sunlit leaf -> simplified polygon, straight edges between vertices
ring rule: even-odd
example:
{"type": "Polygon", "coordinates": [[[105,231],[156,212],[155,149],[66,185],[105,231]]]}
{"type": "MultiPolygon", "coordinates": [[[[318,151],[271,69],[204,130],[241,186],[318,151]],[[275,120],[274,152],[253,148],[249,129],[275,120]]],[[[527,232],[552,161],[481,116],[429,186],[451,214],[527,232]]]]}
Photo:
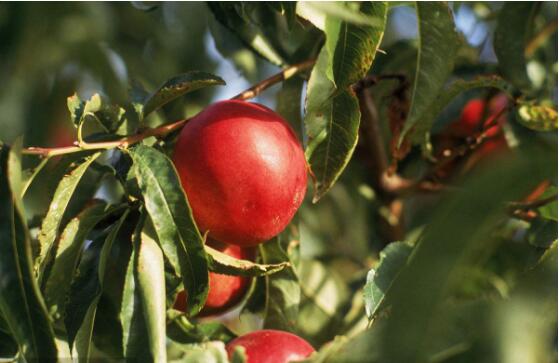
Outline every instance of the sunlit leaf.
{"type": "Polygon", "coordinates": [[[254,52],[275,65],[282,65],[286,63],[283,57],[276,48],[270,39],[264,35],[262,30],[254,26],[251,22],[246,20],[246,14],[239,14],[237,7],[239,6],[243,7],[243,4],[209,2],[208,6],[216,19],[224,26],[233,33],[254,52]]]}
{"type": "Polygon", "coordinates": [[[166,310],[165,287],[163,255],[159,245],[145,233],[141,235],[136,248],[138,249],[137,254],[136,276],[138,289],[141,297],[141,303],[143,310],[147,328],[148,338],[150,349],[154,362],[166,362],[166,310]]]}
{"type": "Polygon", "coordinates": [[[160,108],[175,99],[185,94],[205,87],[217,85],[225,85],[225,82],[219,77],[209,73],[197,71],[193,71],[173,77],[164,83],[145,100],[143,111],[143,117],[160,108]]]}
{"type": "Polygon", "coordinates": [[[340,334],[342,330],[344,314],[346,313],[346,304],[351,296],[349,288],[339,274],[327,265],[315,260],[305,259],[301,259],[298,264],[296,272],[300,282],[301,288],[301,300],[299,305],[298,322],[298,332],[304,337],[314,344],[322,344],[335,336],[340,334]]]}
{"type": "Polygon", "coordinates": [[[150,346],[148,339],[147,325],[144,317],[140,293],[139,290],[136,271],[138,263],[138,247],[145,220],[145,215],[142,215],[136,227],[132,237],[133,243],[133,248],[127,266],[123,288],[121,308],[119,312],[119,319],[122,329],[122,341],[123,355],[131,359],[137,359],[140,357],[151,357],[150,346]]]}
{"type": "Polygon", "coordinates": [[[288,261],[272,264],[260,264],[247,260],[237,259],[219,251],[207,245],[206,244],[205,249],[208,257],[208,261],[210,270],[222,274],[242,276],[248,276],[252,277],[268,275],[278,272],[291,265],[288,261]]]}
{"type": "Polygon", "coordinates": [[[549,106],[532,104],[521,104],[517,112],[518,117],[517,118],[520,124],[532,130],[539,131],[550,131],[557,130],[558,126],[558,117],[557,110],[549,106]]]}
{"type": "Polygon", "coordinates": [[[176,345],[186,354],[181,362],[188,363],[210,362],[215,363],[229,363],[229,361],[224,343],[219,341],[214,341],[197,344],[190,344],[176,345]]]}
{"type": "Polygon", "coordinates": [[[55,362],[57,354],[52,327],[45,306],[32,270],[31,252],[29,235],[23,214],[22,204],[20,199],[21,187],[20,143],[16,143],[11,150],[4,145],[0,145],[0,280],[0,315],[4,317],[7,327],[20,348],[23,358],[29,361],[35,361],[39,359],[46,362],[55,362]]]}
{"type": "Polygon", "coordinates": [[[202,237],[193,219],[192,213],[185,194],[181,186],[180,180],[172,163],[165,155],[150,147],[140,145],[129,151],[134,163],[134,171],[145,202],[146,209],[153,223],[159,241],[166,257],[172,265],[176,273],[180,273],[189,298],[189,310],[191,314],[197,313],[202,307],[207,296],[208,288],[208,267],[202,237]]]}
{"type": "Polygon", "coordinates": [[[360,9],[365,14],[373,14],[383,20],[379,26],[350,24],[328,17],[325,24],[326,42],[321,51],[308,81],[304,123],[309,140],[306,149],[306,156],[313,172],[316,177],[313,201],[317,201],[332,187],[343,171],[350,159],[357,143],[360,115],[358,100],[349,86],[364,76],[371,66],[377,49],[383,36],[387,9],[385,3],[362,3],[360,9]]]}
{"type": "Polygon", "coordinates": [[[454,19],[447,4],[443,2],[416,2],[419,33],[419,46],[416,72],[410,109],[399,142],[421,121],[424,114],[431,105],[435,101],[453,69],[455,57],[460,43],[455,27],[454,19]]]}
{"type": "MultiPolygon", "coordinates": [[[[333,68],[335,84],[338,89],[342,89],[356,82],[365,76],[372,64],[381,41],[383,37],[387,13],[387,7],[386,3],[380,2],[361,2],[359,10],[360,14],[373,17],[376,21],[370,21],[366,23],[358,25],[342,21],[333,59],[333,68]]],[[[340,5],[344,3],[330,3],[340,5]]]]}

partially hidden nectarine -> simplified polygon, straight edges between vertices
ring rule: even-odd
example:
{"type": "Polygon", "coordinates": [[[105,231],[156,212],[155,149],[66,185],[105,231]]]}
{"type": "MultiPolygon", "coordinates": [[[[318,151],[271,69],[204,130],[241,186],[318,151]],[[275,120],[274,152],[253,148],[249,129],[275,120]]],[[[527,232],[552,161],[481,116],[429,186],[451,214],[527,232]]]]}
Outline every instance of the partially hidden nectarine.
{"type": "MultiPolygon", "coordinates": [[[[250,278],[246,277],[227,275],[210,272],[209,277],[209,290],[207,299],[205,304],[199,315],[200,317],[217,315],[225,312],[237,305],[244,297],[250,285],[250,278]]],[[[242,248],[238,246],[227,244],[212,240],[208,240],[208,245],[232,257],[247,260],[254,260],[256,252],[254,248],[242,248]]],[[[186,291],[181,291],[177,296],[174,306],[175,310],[186,311],[187,303],[186,291]]]]}

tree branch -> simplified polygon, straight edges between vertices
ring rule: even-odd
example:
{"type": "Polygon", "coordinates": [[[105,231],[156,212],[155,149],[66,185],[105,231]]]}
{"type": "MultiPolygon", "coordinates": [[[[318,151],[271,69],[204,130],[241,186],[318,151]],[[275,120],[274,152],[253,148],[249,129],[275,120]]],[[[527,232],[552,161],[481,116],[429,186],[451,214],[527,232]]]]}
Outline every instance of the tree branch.
{"type": "MultiPolygon", "coordinates": [[[[190,119],[185,119],[153,128],[147,129],[137,134],[126,136],[120,139],[113,141],[87,143],[82,142],[74,146],[52,148],[44,147],[30,147],[22,149],[22,153],[26,155],[35,155],[43,157],[49,157],[74,153],[86,150],[103,150],[115,148],[125,148],[141,141],[150,136],[161,137],[181,128],[190,119]]],[[[302,71],[314,66],[315,60],[307,60],[307,61],[291,66],[287,68],[275,75],[258,83],[250,88],[232,98],[233,99],[246,100],[255,97],[263,91],[275,84],[290,78],[302,71]]]]}

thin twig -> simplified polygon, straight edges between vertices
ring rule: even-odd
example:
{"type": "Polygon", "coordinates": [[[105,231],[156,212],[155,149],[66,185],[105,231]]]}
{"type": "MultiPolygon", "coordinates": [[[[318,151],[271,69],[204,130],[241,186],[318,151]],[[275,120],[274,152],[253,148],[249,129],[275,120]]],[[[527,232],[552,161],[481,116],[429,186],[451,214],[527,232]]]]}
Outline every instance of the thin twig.
{"type": "Polygon", "coordinates": [[[530,40],[525,49],[525,55],[530,58],[534,53],[553,33],[557,31],[558,22],[556,18],[549,23],[539,32],[530,40]]]}
{"type": "Polygon", "coordinates": [[[554,195],[541,199],[533,201],[527,202],[513,202],[509,203],[509,208],[513,209],[514,210],[521,210],[525,211],[539,208],[548,204],[554,201],[557,201],[558,196],[559,195],[555,194],[554,195]]]}
{"type": "Polygon", "coordinates": [[[286,80],[290,78],[296,74],[311,67],[315,64],[315,60],[311,59],[289,67],[285,69],[279,73],[272,76],[262,81],[257,84],[233,97],[232,99],[245,100],[253,98],[260,94],[264,90],[275,84],[286,80]]]}
{"type": "MultiPolygon", "coordinates": [[[[163,125],[156,128],[150,128],[136,134],[127,136],[117,140],[112,141],[88,143],[84,142],[79,143],[79,145],[53,148],[43,147],[30,147],[22,149],[22,153],[26,155],[35,155],[47,158],[49,157],[79,152],[86,150],[103,150],[115,148],[126,148],[141,141],[146,138],[151,136],[162,137],[182,127],[190,119],[184,119],[168,124],[163,125]]],[[[307,61],[288,67],[279,73],[258,83],[247,90],[232,98],[233,99],[246,100],[255,97],[264,90],[277,83],[288,79],[300,72],[313,66],[316,60],[307,60],[307,61]]]]}

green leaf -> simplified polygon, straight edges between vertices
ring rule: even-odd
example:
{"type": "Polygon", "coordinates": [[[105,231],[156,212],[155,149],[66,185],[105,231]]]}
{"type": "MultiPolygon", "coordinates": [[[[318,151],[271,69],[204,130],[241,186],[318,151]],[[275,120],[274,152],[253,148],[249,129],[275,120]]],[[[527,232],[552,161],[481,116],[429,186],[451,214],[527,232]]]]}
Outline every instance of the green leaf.
{"type": "Polygon", "coordinates": [[[198,363],[202,362],[221,363],[229,363],[229,361],[224,343],[219,341],[213,341],[197,344],[176,344],[185,354],[181,362],[186,363],[198,363]]]}
{"type": "Polygon", "coordinates": [[[557,110],[549,106],[533,104],[521,104],[517,112],[518,117],[517,118],[520,124],[532,130],[539,131],[553,131],[558,129],[558,117],[557,110]]]}
{"type": "Polygon", "coordinates": [[[64,305],[66,301],[75,271],[81,255],[85,240],[95,225],[108,216],[116,211],[121,209],[121,207],[108,207],[105,202],[95,200],[67,224],[60,236],[50,272],[46,280],[44,290],[46,303],[49,308],[51,315],[56,319],[60,319],[64,313],[64,305]]]}
{"type": "Polygon", "coordinates": [[[251,261],[234,258],[211,247],[206,244],[205,249],[207,254],[209,267],[211,271],[222,274],[253,277],[269,275],[276,273],[291,265],[288,261],[272,264],[259,264],[251,261]]]}
{"type": "Polygon", "coordinates": [[[141,300],[147,330],[148,340],[153,362],[167,362],[166,349],[166,310],[165,287],[163,254],[158,244],[146,234],[142,233],[136,247],[137,251],[136,255],[137,260],[135,269],[138,289],[141,300]]]}
{"type": "Polygon", "coordinates": [[[387,8],[385,3],[362,3],[361,11],[366,14],[373,14],[383,20],[379,26],[360,26],[339,21],[330,17],[326,18],[325,29],[327,40],[320,53],[312,72],[308,83],[304,122],[309,140],[306,149],[306,156],[316,178],[313,201],[317,202],[334,184],[348,164],[357,143],[360,118],[359,103],[352,90],[346,88],[364,76],[372,64],[375,54],[383,36],[387,8]]]}
{"type": "Polygon", "coordinates": [[[22,144],[16,142],[12,150],[0,144],[0,274],[1,278],[0,289],[0,313],[4,318],[8,328],[17,344],[24,359],[30,361],[56,362],[57,350],[54,339],[53,329],[47,313],[45,305],[32,271],[31,251],[29,235],[23,214],[22,204],[20,199],[21,191],[21,170],[19,150],[22,144]]]}
{"type": "MultiPolygon", "coordinates": [[[[400,139],[400,144],[406,135],[421,121],[424,114],[430,106],[437,98],[446,81],[453,70],[454,62],[460,43],[452,15],[448,6],[445,2],[416,2],[419,33],[419,45],[416,74],[414,84],[410,109],[400,139]]],[[[415,138],[411,141],[418,142],[423,141],[419,138],[415,138]]]]}
{"type": "MultiPolygon", "coordinates": [[[[284,268],[283,270],[271,275],[264,277],[266,284],[266,295],[264,319],[264,328],[269,329],[276,329],[288,331],[295,331],[298,313],[298,308],[301,296],[301,291],[296,273],[292,268],[284,268]]],[[[260,254],[264,262],[268,264],[273,264],[289,262],[289,257],[282,247],[279,237],[267,242],[260,246],[260,254]]]]}
{"type": "Polygon", "coordinates": [[[94,94],[89,100],[85,102],[82,119],[83,123],[90,120],[98,122],[107,132],[112,133],[116,132],[125,121],[125,115],[126,111],[121,107],[117,105],[108,104],[107,101],[98,94],[94,94]]]}
{"type": "MultiPolygon", "coordinates": [[[[541,217],[545,219],[551,220],[558,221],[558,204],[557,199],[537,209],[541,217]]],[[[551,198],[553,195],[557,196],[557,187],[553,186],[549,186],[539,199],[551,198]]]]}
{"type": "Polygon", "coordinates": [[[346,311],[346,305],[351,296],[350,289],[342,277],[329,266],[316,260],[303,258],[299,261],[296,272],[301,285],[301,298],[298,315],[298,334],[307,339],[314,345],[320,345],[330,340],[335,336],[343,333],[343,322],[346,311]]]}
{"type": "Polygon", "coordinates": [[[266,36],[261,28],[256,26],[247,18],[247,14],[243,14],[244,3],[237,4],[233,3],[217,2],[208,2],[207,4],[216,19],[225,27],[239,38],[243,43],[257,54],[274,64],[279,66],[285,64],[286,62],[283,56],[273,43],[272,39],[266,36]]]}
{"type": "Polygon", "coordinates": [[[540,159],[532,160],[516,158],[493,165],[482,174],[469,181],[460,192],[451,197],[437,212],[432,218],[433,222],[427,226],[422,238],[416,246],[405,267],[398,275],[390,288],[385,294],[385,306],[390,307],[390,314],[386,322],[386,326],[376,333],[382,336],[380,344],[383,348],[380,361],[400,362],[423,361],[424,348],[429,339],[425,333],[434,323],[438,308],[455,285],[459,286],[467,276],[468,266],[475,266],[481,263],[480,253],[487,257],[494,249],[491,234],[505,214],[503,203],[509,200],[517,200],[535,186],[530,176],[540,159]]]}
{"type": "Polygon", "coordinates": [[[138,359],[141,357],[151,357],[150,346],[148,339],[147,325],[144,316],[138,285],[137,276],[138,250],[138,246],[140,243],[146,215],[142,214],[132,237],[133,243],[133,249],[127,266],[122,296],[122,301],[119,314],[119,318],[122,328],[122,339],[123,355],[129,359],[138,359]]]}
{"type": "Polygon", "coordinates": [[[294,77],[283,82],[281,90],[277,93],[277,104],[275,110],[286,120],[287,120],[299,138],[299,140],[303,140],[302,135],[303,130],[301,112],[301,98],[303,89],[304,79],[299,77],[294,77]]]}
{"type": "Polygon", "coordinates": [[[532,26],[535,13],[540,5],[536,2],[519,2],[517,3],[505,3],[501,9],[497,21],[497,26],[494,36],[494,48],[499,64],[499,68],[503,76],[514,85],[522,90],[531,89],[531,83],[528,77],[525,55],[525,49],[529,36],[532,31],[532,26]]]}
{"type": "Polygon", "coordinates": [[[82,101],[76,93],[73,95],[67,98],[67,106],[70,112],[71,120],[76,127],[80,124],[84,113],[85,101],[82,101]]]}
{"type": "Polygon", "coordinates": [[[71,286],[69,298],[66,307],[66,314],[64,321],[66,328],[69,348],[72,352],[75,343],[76,349],[78,353],[80,362],[89,362],[91,351],[91,342],[98,302],[103,291],[103,282],[108,261],[113,244],[121,228],[129,213],[127,209],[116,223],[112,226],[105,238],[99,238],[93,241],[86,251],[79,265],[77,274],[71,286]]]}
{"type": "Polygon", "coordinates": [[[320,26],[326,21],[325,18],[329,17],[355,25],[370,26],[382,26],[385,21],[384,15],[380,15],[363,11],[363,6],[360,7],[358,2],[351,3],[335,2],[297,2],[297,14],[302,17],[312,22],[316,26],[324,31],[324,28],[320,26]]]}
{"type": "MultiPolygon", "coordinates": [[[[315,139],[310,140],[306,151],[307,159],[316,178],[315,185],[315,192],[313,198],[314,204],[327,193],[337,180],[349,162],[357,143],[360,118],[359,102],[353,91],[343,91],[337,95],[322,108],[313,112],[320,117],[325,117],[328,123],[315,139]]],[[[313,118],[313,114],[308,113],[308,119],[313,118]]],[[[307,123],[313,122],[310,119],[307,123]]]]}
{"type": "Polygon", "coordinates": [[[404,266],[412,250],[412,246],[403,242],[395,242],[390,244],[381,251],[379,265],[374,269],[370,270],[367,276],[367,282],[364,288],[364,295],[366,312],[369,319],[373,319],[381,306],[386,293],[404,266]]]}
{"type": "Polygon", "coordinates": [[[464,92],[477,88],[493,88],[501,90],[511,97],[512,88],[508,82],[497,76],[482,76],[472,80],[456,80],[439,92],[438,96],[435,99],[423,113],[415,126],[408,134],[409,138],[416,143],[425,141],[425,136],[431,129],[436,119],[447,106],[452,102],[455,97],[464,92]]]}
{"type": "MultiPolygon", "coordinates": [[[[333,67],[335,84],[338,89],[343,89],[358,81],[366,75],[372,64],[379,46],[383,37],[387,14],[387,5],[383,2],[361,2],[360,5],[360,13],[373,17],[375,21],[360,25],[343,22],[340,27],[340,31],[337,42],[333,59],[333,67]]],[[[320,3],[323,4],[336,4],[340,5],[343,3],[320,3]]]]}
{"type": "Polygon", "coordinates": [[[43,273],[50,262],[56,249],[55,243],[63,217],[73,195],[80,181],[87,170],[90,166],[102,153],[97,153],[90,156],[81,164],[75,168],[61,180],[57,187],[54,195],[49,207],[47,214],[43,220],[40,233],[38,237],[40,248],[40,255],[38,261],[42,268],[43,273]]]}
{"type": "Polygon", "coordinates": [[[169,310],[167,316],[167,334],[170,339],[176,342],[185,344],[196,343],[213,340],[229,341],[236,337],[235,335],[222,324],[218,322],[199,323],[195,324],[191,323],[182,312],[179,312],[175,310],[169,310]]]}
{"type": "Polygon", "coordinates": [[[181,275],[188,294],[190,314],[195,314],[203,307],[208,291],[208,267],[202,237],[194,221],[192,212],[176,171],[171,161],[165,155],[150,147],[140,145],[129,151],[134,163],[134,169],[138,183],[143,195],[146,209],[153,223],[157,236],[165,255],[177,273],[181,275]]]}
{"type": "Polygon", "coordinates": [[[168,80],[164,83],[145,100],[143,111],[143,117],[160,108],[166,104],[179,97],[190,92],[206,87],[216,85],[225,85],[225,82],[219,77],[209,73],[197,71],[192,71],[174,77],[168,80]]]}

